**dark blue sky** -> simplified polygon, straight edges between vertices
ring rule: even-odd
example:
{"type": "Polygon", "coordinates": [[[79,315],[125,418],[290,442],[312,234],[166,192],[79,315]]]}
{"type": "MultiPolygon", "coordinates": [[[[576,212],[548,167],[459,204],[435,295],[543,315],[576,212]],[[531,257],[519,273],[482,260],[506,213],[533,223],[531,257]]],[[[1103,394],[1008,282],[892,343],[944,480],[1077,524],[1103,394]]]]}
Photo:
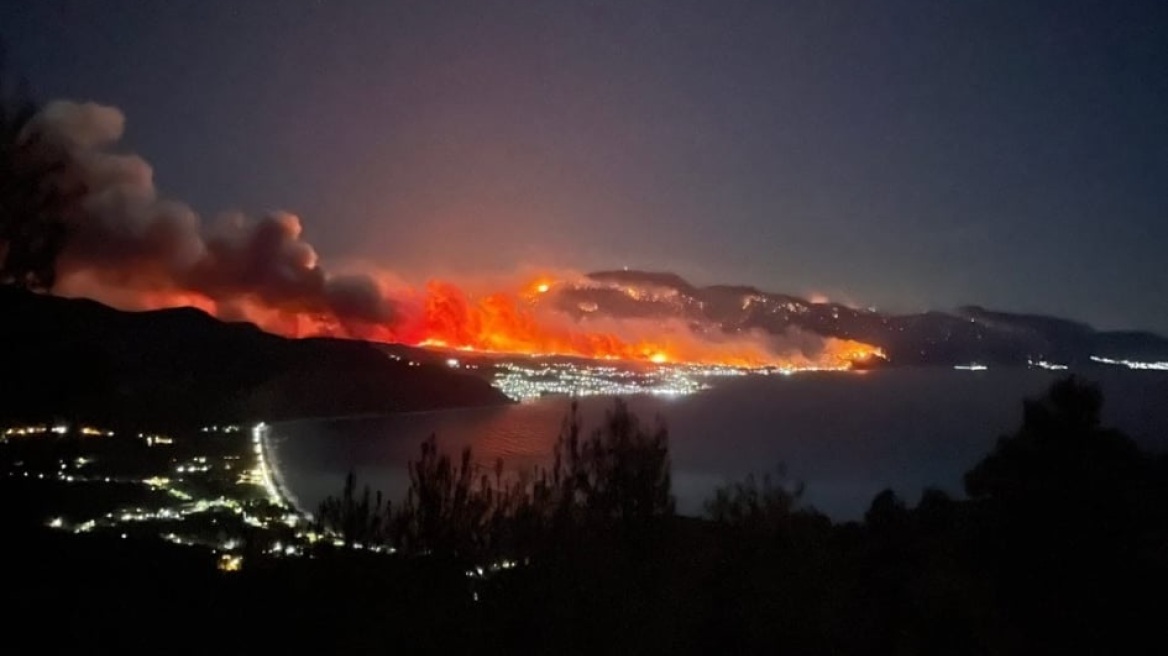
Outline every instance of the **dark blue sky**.
{"type": "Polygon", "coordinates": [[[1067,315],[1107,327],[1168,328],[1168,2],[871,1],[458,2],[169,0],[165,2],[17,0],[0,8],[0,32],[41,97],[95,100],[121,107],[129,119],[126,146],[153,162],[159,187],[207,215],[228,209],[295,211],[326,261],[358,257],[412,274],[511,271],[521,262],[591,269],[625,265],[674,270],[700,283],[745,282],[777,291],[816,292],[892,309],[946,308],[965,303],[1067,315]]]}

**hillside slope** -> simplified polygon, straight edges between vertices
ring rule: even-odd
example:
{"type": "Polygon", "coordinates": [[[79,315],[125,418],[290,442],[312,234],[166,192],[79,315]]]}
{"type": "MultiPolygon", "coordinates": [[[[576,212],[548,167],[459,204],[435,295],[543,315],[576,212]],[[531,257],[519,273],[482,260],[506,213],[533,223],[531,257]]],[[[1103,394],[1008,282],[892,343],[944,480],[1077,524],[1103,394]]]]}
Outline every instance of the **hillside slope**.
{"type": "Polygon", "coordinates": [[[221,322],[200,311],[188,308],[135,313],[119,311],[90,300],[66,299],[0,287],[0,418],[36,420],[67,418],[152,428],[230,422],[409,411],[506,403],[506,398],[482,379],[430,364],[409,365],[409,358],[396,359],[379,346],[358,341],[325,338],[292,340],[265,333],[250,324],[221,322]]]}

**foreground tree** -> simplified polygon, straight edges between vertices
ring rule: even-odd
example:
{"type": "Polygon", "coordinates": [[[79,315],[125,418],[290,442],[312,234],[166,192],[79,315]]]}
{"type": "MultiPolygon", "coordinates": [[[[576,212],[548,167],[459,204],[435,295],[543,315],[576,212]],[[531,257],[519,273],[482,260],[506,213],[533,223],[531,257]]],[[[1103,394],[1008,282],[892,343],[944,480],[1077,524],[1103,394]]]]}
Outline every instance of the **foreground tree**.
{"type": "Polygon", "coordinates": [[[1142,510],[1134,502],[1149,491],[1152,461],[1126,435],[1101,425],[1103,397],[1098,387],[1069,376],[1055,383],[1041,398],[1025,400],[1023,423],[1014,434],[1000,438],[994,450],[965,475],[965,488],[970,497],[990,505],[1004,517],[1026,523],[1053,522],[1084,528],[1106,524],[1117,530],[1118,524],[1138,521],[1131,513],[1142,510]]]}
{"type": "Polygon", "coordinates": [[[421,444],[421,459],[409,463],[410,487],[399,509],[391,514],[389,522],[390,537],[395,547],[411,554],[431,553],[468,559],[481,557],[493,549],[494,536],[491,528],[507,514],[509,508],[502,501],[505,488],[499,477],[477,477],[470,448],[464,449],[459,460],[454,462],[447,454],[439,453],[435,437],[431,436],[421,444]]]}
{"type": "Polygon", "coordinates": [[[715,490],[714,496],[705,503],[705,509],[710,518],[717,523],[736,528],[753,537],[763,536],[788,530],[796,519],[816,514],[813,509],[805,510],[800,507],[804,491],[803,483],[783,484],[786,474],[785,467],[781,466],[773,473],[767,473],[760,478],[750,473],[744,480],[730,483],[715,490]]]}
{"type": "Polygon", "coordinates": [[[1097,387],[1071,376],[1054,384],[1043,397],[1025,401],[1023,423],[1015,433],[1001,438],[992,452],[965,475],[965,486],[981,517],[976,550],[988,558],[989,575],[999,588],[1007,625],[1017,634],[1010,639],[1026,649],[1108,651],[1123,651],[1124,640],[1133,640],[1157,622],[1153,605],[1133,601],[1158,596],[1168,573],[1168,527],[1163,473],[1156,459],[1142,452],[1130,438],[1101,424],[1103,396],[1097,387]]]}
{"type": "Polygon", "coordinates": [[[37,131],[35,119],[40,108],[32,98],[24,80],[13,82],[7,69],[4,48],[0,43],[0,284],[43,290],[51,289],[55,281],[55,262],[64,246],[67,235],[67,217],[80,193],[68,190],[65,178],[65,157],[37,131]]]}
{"type": "Polygon", "coordinates": [[[526,474],[505,474],[501,460],[489,472],[478,466],[469,447],[456,459],[440,451],[433,435],[422,443],[420,458],[408,464],[410,483],[405,499],[396,505],[382,504],[380,494],[372,501],[367,487],[359,497],[355,478],[350,474],[340,497],[326,499],[319,511],[320,526],[349,542],[387,541],[406,554],[435,554],[474,562],[547,554],[566,547],[574,548],[590,538],[605,534],[620,537],[628,547],[640,543],[674,512],[668,452],[668,431],[661,422],[647,430],[623,401],[617,400],[600,426],[584,438],[578,408],[573,404],[557,442],[552,465],[526,474]]]}
{"type": "Polygon", "coordinates": [[[385,523],[390,510],[389,505],[382,502],[382,494],[379,490],[372,500],[370,488],[366,485],[358,498],[356,476],[351,471],[347,476],[344,488],[340,498],[329,497],[320,504],[317,517],[318,529],[327,529],[339,535],[345,546],[379,544],[385,540],[385,523]]]}
{"type": "Polygon", "coordinates": [[[557,444],[551,479],[562,502],[580,508],[583,522],[598,528],[615,522],[626,530],[635,530],[658,518],[673,515],[675,503],[671,491],[671,467],[668,452],[668,431],[660,420],[652,429],[645,428],[623,400],[615,399],[613,408],[607,412],[603,424],[587,438],[581,439],[581,424],[577,406],[573,405],[557,444]]]}

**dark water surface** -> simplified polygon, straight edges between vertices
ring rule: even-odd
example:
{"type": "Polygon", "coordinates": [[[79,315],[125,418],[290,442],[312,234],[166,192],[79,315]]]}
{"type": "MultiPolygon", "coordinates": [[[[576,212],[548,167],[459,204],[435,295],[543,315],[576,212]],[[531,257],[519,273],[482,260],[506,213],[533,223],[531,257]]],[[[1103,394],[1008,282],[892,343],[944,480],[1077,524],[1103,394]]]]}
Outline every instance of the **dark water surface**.
{"type": "MultiPolygon", "coordinates": [[[[914,503],[923,487],[933,486],[960,494],[962,474],[992,448],[997,437],[1019,425],[1023,398],[1039,394],[1060,375],[1042,370],[1002,369],[975,372],[923,368],[848,374],[832,373],[724,379],[714,390],[682,398],[631,397],[628,404],[648,422],[660,414],[670,429],[674,487],[680,513],[698,514],[714,487],[750,472],[763,473],[785,463],[789,479],[805,482],[807,501],[837,519],[860,518],[877,491],[890,486],[914,503]]],[[[338,493],[348,470],[394,499],[403,496],[407,481],[405,464],[418,455],[420,442],[431,433],[437,434],[440,448],[454,454],[471,445],[476,461],[490,468],[499,456],[511,470],[547,462],[571,400],[564,398],[548,398],[511,406],[344,420],[289,422],[272,427],[270,449],[285,484],[304,509],[312,511],[326,495],[338,493]]],[[[1100,383],[1106,396],[1104,421],[1125,431],[1148,449],[1168,450],[1168,374],[1103,368],[1090,370],[1085,377],[1100,383]]],[[[612,400],[592,397],[580,401],[586,427],[596,425],[612,400]]]]}

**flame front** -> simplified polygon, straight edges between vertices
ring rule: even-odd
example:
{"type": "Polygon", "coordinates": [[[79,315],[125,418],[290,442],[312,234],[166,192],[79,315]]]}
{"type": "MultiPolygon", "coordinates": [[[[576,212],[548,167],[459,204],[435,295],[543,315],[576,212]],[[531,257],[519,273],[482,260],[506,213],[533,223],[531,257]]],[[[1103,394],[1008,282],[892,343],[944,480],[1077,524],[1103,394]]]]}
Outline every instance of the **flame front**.
{"type": "Polygon", "coordinates": [[[685,326],[643,320],[619,319],[575,321],[548,308],[544,301],[554,294],[557,281],[542,277],[514,291],[504,291],[473,297],[452,282],[433,280],[421,289],[399,289],[387,295],[397,310],[392,320],[376,324],[343,321],[319,308],[296,305],[272,306],[252,297],[235,297],[228,303],[194,292],[176,289],[120,291],[95,281],[83,285],[85,278],[73,277],[74,294],[95,297],[123,309],[140,310],[193,305],[224,320],[247,320],[270,332],[292,337],[333,336],[402,343],[415,346],[506,354],[558,355],[664,364],[698,364],[748,368],[821,369],[843,370],[884,355],[880,348],[857,341],[825,337],[798,340],[812,346],[783,348],[783,338],[768,339],[758,335],[742,337],[713,333],[701,337],[685,326]]]}
{"type": "Polygon", "coordinates": [[[800,352],[776,353],[773,347],[755,339],[704,339],[687,331],[668,331],[660,327],[655,335],[650,324],[640,322],[631,330],[632,321],[615,321],[622,330],[589,330],[582,324],[551,320],[537,307],[541,297],[550,291],[555,282],[541,278],[517,293],[497,292],[474,300],[453,283],[432,280],[426,287],[417,312],[391,331],[393,340],[420,346],[498,353],[576,356],[597,359],[751,367],[850,369],[857,363],[885,357],[880,348],[857,341],[823,337],[821,346],[813,356],[800,352]]]}
{"type": "MultiPolygon", "coordinates": [[[[277,211],[257,218],[231,212],[207,226],[193,209],[157,190],[149,162],[118,147],[126,123],[120,109],[88,103],[62,101],[50,104],[35,118],[36,143],[52,144],[44,162],[80,193],[69,218],[73,235],[56,262],[54,294],[94,298],[129,311],[193,305],[227,321],[249,321],[269,331],[290,336],[325,335],[520,354],[556,354],[641,361],[802,368],[848,368],[856,361],[880,355],[879,349],[856,342],[800,334],[793,337],[727,335],[714,328],[701,337],[684,325],[589,317],[576,323],[551,310],[541,299],[554,296],[558,282],[546,275],[515,291],[470,297],[452,283],[432,282],[422,290],[401,290],[388,272],[336,275],[322,268],[315,248],[306,240],[299,216],[277,211]],[[800,343],[787,349],[783,340],[800,343]]],[[[632,300],[641,300],[638,290],[628,289],[632,300]]]]}

